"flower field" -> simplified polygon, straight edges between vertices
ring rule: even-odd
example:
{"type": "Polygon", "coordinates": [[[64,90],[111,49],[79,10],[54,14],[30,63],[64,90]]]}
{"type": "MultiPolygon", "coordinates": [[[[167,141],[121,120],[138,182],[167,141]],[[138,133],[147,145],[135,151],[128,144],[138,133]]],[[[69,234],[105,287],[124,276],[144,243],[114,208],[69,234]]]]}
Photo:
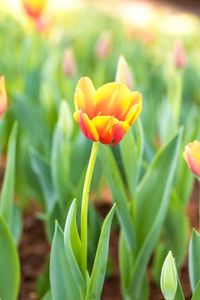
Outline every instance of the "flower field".
{"type": "MultiPolygon", "coordinates": [[[[159,10],[144,24],[150,9],[140,11],[131,6],[124,16],[104,9],[98,5],[82,3],[75,8],[56,9],[49,0],[22,0],[17,3],[18,11],[12,11],[7,4],[2,5],[0,24],[0,139],[1,157],[0,232],[0,300],[112,300],[189,300],[200,300],[200,201],[200,62],[199,58],[200,44],[199,36],[200,24],[198,17],[159,10]]],[[[117,7],[122,7],[120,0],[117,7]]]]}

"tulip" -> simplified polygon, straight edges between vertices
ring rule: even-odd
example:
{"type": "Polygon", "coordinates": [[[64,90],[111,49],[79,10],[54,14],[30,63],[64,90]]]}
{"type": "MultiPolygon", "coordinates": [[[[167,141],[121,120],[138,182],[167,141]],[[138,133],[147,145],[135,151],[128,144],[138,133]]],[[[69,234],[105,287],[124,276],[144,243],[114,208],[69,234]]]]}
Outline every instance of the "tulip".
{"type": "Polygon", "coordinates": [[[188,165],[188,166],[194,175],[200,180],[200,141],[195,141],[185,146],[185,150],[183,154],[184,158],[188,165]]]}
{"type": "Polygon", "coordinates": [[[82,77],[78,83],[74,97],[75,105],[75,110],[74,117],[81,129],[84,135],[89,139],[95,142],[101,142],[102,144],[115,146],[120,142],[124,135],[140,114],[142,107],[142,95],[138,92],[131,92],[125,85],[114,82],[109,83],[102,86],[96,90],[95,89],[91,80],[87,77],[82,77]]]}
{"type": "Polygon", "coordinates": [[[96,55],[100,58],[104,58],[108,56],[110,54],[111,48],[111,36],[109,32],[103,32],[100,36],[96,44],[95,51],[96,55]]]}
{"type": "Polygon", "coordinates": [[[177,287],[177,272],[175,262],[173,257],[171,251],[170,251],[167,256],[164,262],[161,273],[161,279],[160,281],[161,289],[165,299],[168,300],[172,300],[175,298],[177,287]]]}
{"type": "Polygon", "coordinates": [[[181,40],[179,39],[178,39],[175,41],[173,53],[173,58],[174,64],[177,69],[181,69],[185,68],[186,64],[186,54],[181,40]]]}
{"type": "Polygon", "coordinates": [[[35,24],[35,26],[38,32],[42,34],[44,34],[49,33],[53,26],[55,22],[55,18],[50,14],[46,14],[42,15],[36,19],[34,20],[35,24]]]}
{"type": "Polygon", "coordinates": [[[7,95],[5,85],[5,78],[6,77],[2,76],[0,78],[0,115],[2,115],[5,111],[7,107],[7,95]]]}
{"type": "Polygon", "coordinates": [[[64,74],[68,77],[73,77],[76,73],[77,68],[76,67],[76,63],[74,58],[73,49],[70,47],[66,49],[64,54],[62,66],[64,74]]]}
{"type": "Polygon", "coordinates": [[[118,60],[117,70],[116,75],[116,82],[120,83],[121,84],[125,84],[131,91],[132,87],[132,77],[127,63],[123,55],[120,55],[119,59],[118,60]]]}
{"type": "Polygon", "coordinates": [[[36,19],[40,17],[44,10],[47,2],[47,0],[22,0],[22,2],[25,12],[26,10],[27,15],[33,19],[36,19]]]}

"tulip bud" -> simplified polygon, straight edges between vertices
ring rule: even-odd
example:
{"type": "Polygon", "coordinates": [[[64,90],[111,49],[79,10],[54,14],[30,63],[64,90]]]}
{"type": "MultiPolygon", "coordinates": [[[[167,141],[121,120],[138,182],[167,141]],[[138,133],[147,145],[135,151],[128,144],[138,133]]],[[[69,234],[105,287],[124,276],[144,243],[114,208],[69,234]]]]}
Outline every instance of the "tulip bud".
{"type": "Polygon", "coordinates": [[[72,114],[69,107],[68,103],[64,100],[62,100],[60,106],[59,110],[59,114],[58,127],[70,137],[72,133],[73,129],[73,123],[72,114]]]}
{"type": "Polygon", "coordinates": [[[104,58],[108,56],[110,54],[111,48],[111,36],[109,32],[103,32],[100,36],[96,44],[95,51],[96,55],[100,58],[104,58]]]}
{"type": "Polygon", "coordinates": [[[5,78],[6,77],[2,76],[0,78],[0,115],[2,115],[5,111],[7,107],[7,95],[5,85],[5,78]]]}
{"type": "Polygon", "coordinates": [[[184,47],[181,40],[179,39],[178,38],[175,42],[173,52],[173,61],[176,68],[179,69],[185,68],[186,64],[186,55],[184,47]]]}
{"type": "Polygon", "coordinates": [[[131,91],[133,87],[131,74],[127,63],[123,55],[120,55],[119,59],[118,60],[117,70],[116,75],[116,82],[120,83],[118,84],[123,84],[127,85],[127,86],[131,91]]]}
{"type": "Polygon", "coordinates": [[[66,49],[64,54],[62,66],[64,74],[68,77],[72,77],[76,75],[77,68],[76,66],[75,57],[74,59],[73,49],[70,47],[66,49]]]}
{"type": "Polygon", "coordinates": [[[175,298],[177,287],[177,272],[174,257],[173,259],[172,253],[170,250],[165,260],[162,268],[161,275],[160,283],[162,292],[165,299],[166,300],[172,300],[175,298]]]}
{"type": "Polygon", "coordinates": [[[200,180],[200,141],[195,141],[185,146],[185,150],[183,154],[184,158],[188,165],[188,166],[193,174],[200,180]]]}
{"type": "Polygon", "coordinates": [[[47,2],[47,0],[22,0],[22,2],[24,9],[28,16],[32,18],[32,19],[36,19],[40,17],[44,10],[47,2]]]}

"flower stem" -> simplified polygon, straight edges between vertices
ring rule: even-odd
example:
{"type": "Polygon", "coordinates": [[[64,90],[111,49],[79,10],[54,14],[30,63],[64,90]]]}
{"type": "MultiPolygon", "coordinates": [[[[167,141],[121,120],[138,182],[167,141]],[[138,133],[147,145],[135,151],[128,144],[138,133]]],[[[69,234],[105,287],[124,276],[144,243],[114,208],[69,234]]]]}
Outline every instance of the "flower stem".
{"type": "Polygon", "coordinates": [[[183,74],[182,72],[178,72],[177,74],[176,83],[175,95],[174,102],[174,114],[177,121],[178,123],[180,118],[180,113],[182,98],[183,82],[183,74]]]}
{"type": "Polygon", "coordinates": [[[198,179],[198,192],[199,196],[198,194],[199,200],[199,231],[200,229],[200,182],[198,179]]]}
{"type": "Polygon", "coordinates": [[[85,279],[86,279],[87,269],[87,223],[88,207],[88,203],[90,187],[93,172],[97,154],[99,145],[99,143],[95,142],[94,141],[91,153],[87,170],[84,185],[82,197],[81,216],[81,261],[82,273],[85,279]]]}

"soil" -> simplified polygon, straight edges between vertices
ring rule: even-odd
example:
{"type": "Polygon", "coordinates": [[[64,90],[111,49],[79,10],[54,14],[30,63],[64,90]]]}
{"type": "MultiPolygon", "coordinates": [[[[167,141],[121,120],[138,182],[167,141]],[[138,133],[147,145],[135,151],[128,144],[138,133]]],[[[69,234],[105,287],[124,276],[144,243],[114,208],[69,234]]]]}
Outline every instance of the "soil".
{"type": "MultiPolygon", "coordinates": [[[[29,211],[24,213],[23,220],[23,231],[21,241],[19,246],[19,250],[21,266],[21,284],[19,296],[18,300],[37,300],[36,286],[36,282],[38,275],[43,273],[46,258],[49,254],[50,248],[45,235],[44,224],[37,217],[39,210],[35,203],[32,203],[29,211]]],[[[102,300],[122,300],[120,289],[118,258],[118,243],[119,235],[116,230],[112,230],[111,235],[109,252],[110,256],[115,262],[115,273],[108,279],[105,282],[102,295],[102,300]]],[[[198,192],[197,185],[195,185],[191,198],[188,205],[187,211],[191,226],[198,228],[198,192]]],[[[180,274],[180,278],[186,299],[187,300],[191,299],[191,293],[188,275],[188,264],[186,259],[180,274]]],[[[150,300],[163,300],[163,297],[158,287],[150,279],[150,300]]],[[[98,209],[104,218],[110,208],[110,200],[98,209]]]]}

